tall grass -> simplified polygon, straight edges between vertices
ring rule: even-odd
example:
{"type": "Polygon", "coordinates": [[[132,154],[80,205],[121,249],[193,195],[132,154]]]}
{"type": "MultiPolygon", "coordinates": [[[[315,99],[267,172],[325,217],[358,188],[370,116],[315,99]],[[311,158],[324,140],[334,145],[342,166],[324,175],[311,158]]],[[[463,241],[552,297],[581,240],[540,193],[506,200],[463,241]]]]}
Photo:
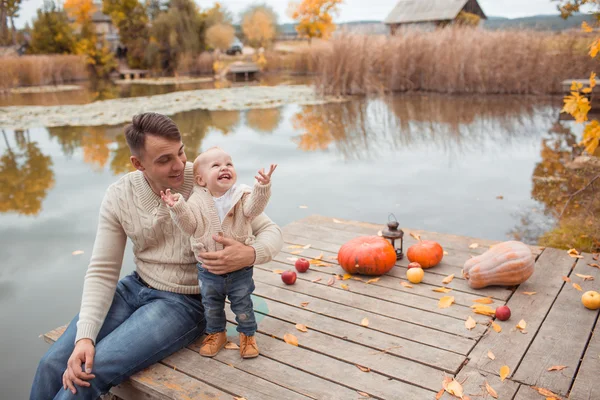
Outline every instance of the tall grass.
{"type": "Polygon", "coordinates": [[[0,58],[0,90],[4,90],[20,86],[56,85],[72,81],[88,79],[88,67],[83,56],[71,55],[30,55],[32,56],[12,57],[4,57],[0,58]]]}
{"type": "Polygon", "coordinates": [[[346,34],[338,36],[325,45],[309,49],[317,77],[316,86],[322,93],[336,95],[412,91],[433,91],[447,93],[525,94],[545,94],[561,92],[561,82],[566,79],[587,77],[598,64],[587,55],[586,46],[590,40],[577,35],[527,31],[490,31],[460,28],[452,28],[430,32],[404,31],[395,36],[354,35],[346,34]]]}
{"type": "Polygon", "coordinates": [[[182,54],[179,58],[176,70],[177,74],[182,75],[213,75],[213,64],[216,59],[212,53],[207,52],[203,52],[199,55],[195,56],[191,54],[187,53],[182,54]]]}

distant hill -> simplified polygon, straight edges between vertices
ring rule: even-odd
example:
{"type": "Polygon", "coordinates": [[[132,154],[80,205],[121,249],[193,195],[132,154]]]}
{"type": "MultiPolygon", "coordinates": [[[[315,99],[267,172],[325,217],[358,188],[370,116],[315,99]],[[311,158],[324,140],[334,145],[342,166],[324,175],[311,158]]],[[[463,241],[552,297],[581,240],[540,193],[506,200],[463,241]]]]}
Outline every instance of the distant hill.
{"type": "MultiPolygon", "coordinates": [[[[590,22],[594,20],[594,16],[583,14],[576,14],[565,20],[558,15],[538,15],[529,17],[509,19],[510,18],[489,16],[487,20],[483,21],[483,28],[492,30],[513,29],[527,29],[557,31],[579,28],[582,22],[586,21],[590,22]]],[[[378,33],[383,33],[387,32],[387,28],[381,21],[367,20],[354,21],[339,23],[338,28],[354,31],[366,31],[378,33]]],[[[291,23],[279,24],[280,33],[285,34],[295,34],[295,24],[291,23]]]]}

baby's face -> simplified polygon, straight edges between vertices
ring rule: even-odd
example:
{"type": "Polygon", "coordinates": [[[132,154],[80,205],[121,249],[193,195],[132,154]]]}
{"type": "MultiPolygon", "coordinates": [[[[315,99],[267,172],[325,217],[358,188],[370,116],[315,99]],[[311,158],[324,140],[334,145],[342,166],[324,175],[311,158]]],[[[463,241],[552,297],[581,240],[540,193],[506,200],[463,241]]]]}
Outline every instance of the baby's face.
{"type": "Polygon", "coordinates": [[[213,195],[218,196],[222,195],[234,185],[237,179],[237,175],[230,155],[220,149],[216,148],[203,153],[200,157],[199,173],[196,179],[198,184],[205,186],[213,195]]]}

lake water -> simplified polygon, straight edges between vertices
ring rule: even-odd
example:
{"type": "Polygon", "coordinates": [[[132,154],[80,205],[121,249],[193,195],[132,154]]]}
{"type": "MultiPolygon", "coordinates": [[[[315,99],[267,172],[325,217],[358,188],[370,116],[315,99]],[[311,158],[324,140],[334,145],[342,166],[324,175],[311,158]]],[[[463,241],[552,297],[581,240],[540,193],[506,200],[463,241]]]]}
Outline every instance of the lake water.
{"type": "MultiPolygon", "coordinates": [[[[391,98],[317,106],[289,106],[266,110],[208,112],[199,110],[172,116],[183,133],[187,156],[192,160],[201,150],[217,144],[231,153],[241,182],[251,184],[256,170],[272,163],[280,164],[273,177],[273,195],[266,212],[280,226],[312,214],[384,224],[392,212],[401,226],[499,240],[516,237],[533,244],[554,225],[543,190],[539,185],[551,171],[544,167],[549,141],[572,143],[581,136],[572,122],[558,121],[561,98],[485,97],[408,94],[391,98]]],[[[22,131],[3,130],[0,142],[0,318],[3,332],[0,336],[0,399],[26,398],[38,360],[48,348],[39,335],[67,322],[78,312],[84,276],[94,240],[99,207],[105,188],[130,169],[122,126],[41,128],[22,131]],[[84,254],[71,255],[77,249],[84,254]]],[[[127,249],[122,276],[133,269],[131,248],[127,249]]]]}

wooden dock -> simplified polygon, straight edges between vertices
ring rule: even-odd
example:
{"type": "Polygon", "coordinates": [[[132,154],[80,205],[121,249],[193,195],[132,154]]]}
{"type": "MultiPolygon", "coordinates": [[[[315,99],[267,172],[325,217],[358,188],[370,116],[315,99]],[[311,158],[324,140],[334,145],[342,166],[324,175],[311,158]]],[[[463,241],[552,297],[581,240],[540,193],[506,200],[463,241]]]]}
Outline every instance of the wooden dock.
{"type": "MultiPolygon", "coordinates": [[[[111,392],[124,399],[366,399],[436,399],[445,378],[454,378],[463,385],[465,399],[491,399],[486,383],[496,392],[499,399],[532,400],[550,398],[580,400],[600,399],[600,335],[599,312],[585,309],[580,300],[584,291],[599,289],[600,269],[587,265],[595,263],[591,254],[583,254],[583,258],[573,258],[563,250],[530,246],[537,257],[535,273],[528,281],[516,288],[492,287],[479,290],[471,289],[460,273],[465,260],[487,250],[493,241],[403,228],[405,249],[416,241],[408,233],[419,233],[422,238],[438,241],[447,253],[440,265],[426,271],[423,283],[404,288],[407,259],[402,260],[386,275],[376,282],[367,283],[368,277],[354,277],[328,284],[331,276],[345,274],[334,259],[341,245],[355,236],[376,235],[384,226],[354,221],[342,221],[327,217],[312,216],[284,226],[285,247],[273,262],[255,266],[254,278],[256,287],[254,301],[259,328],[257,335],[261,356],[251,360],[241,360],[238,350],[222,350],[213,360],[198,355],[199,341],[134,376],[111,392]],[[503,329],[498,333],[490,327],[490,317],[473,313],[470,307],[482,296],[493,299],[492,309],[506,303],[513,312],[509,321],[494,321],[503,329]],[[327,266],[313,266],[291,286],[284,285],[276,271],[293,269],[294,257],[316,258],[320,257],[327,266]],[[445,309],[438,308],[439,298],[453,295],[456,303],[445,309]],[[283,339],[287,333],[297,337],[299,346],[288,345],[283,339]],[[464,324],[470,315],[478,324],[470,331],[464,324]],[[500,371],[503,366],[509,367],[508,377],[501,382],[500,371]],[[526,321],[525,333],[515,328],[520,320],[526,321]],[[432,291],[443,286],[453,290],[446,294],[432,291]],[[295,324],[303,324],[309,329],[305,333],[296,329],[295,324]],[[455,278],[444,286],[442,280],[453,273],[455,278]],[[596,280],[585,280],[575,274],[592,276],[596,280]],[[294,245],[311,245],[305,249],[297,249],[294,245]],[[580,285],[583,291],[577,290],[572,283],[580,285]]],[[[44,335],[50,343],[60,336],[64,327],[44,335]]],[[[238,343],[236,333],[230,329],[230,341],[238,343]]],[[[445,392],[440,398],[446,400],[456,398],[445,392]]],[[[232,325],[235,321],[228,309],[228,319],[232,325]]]]}

